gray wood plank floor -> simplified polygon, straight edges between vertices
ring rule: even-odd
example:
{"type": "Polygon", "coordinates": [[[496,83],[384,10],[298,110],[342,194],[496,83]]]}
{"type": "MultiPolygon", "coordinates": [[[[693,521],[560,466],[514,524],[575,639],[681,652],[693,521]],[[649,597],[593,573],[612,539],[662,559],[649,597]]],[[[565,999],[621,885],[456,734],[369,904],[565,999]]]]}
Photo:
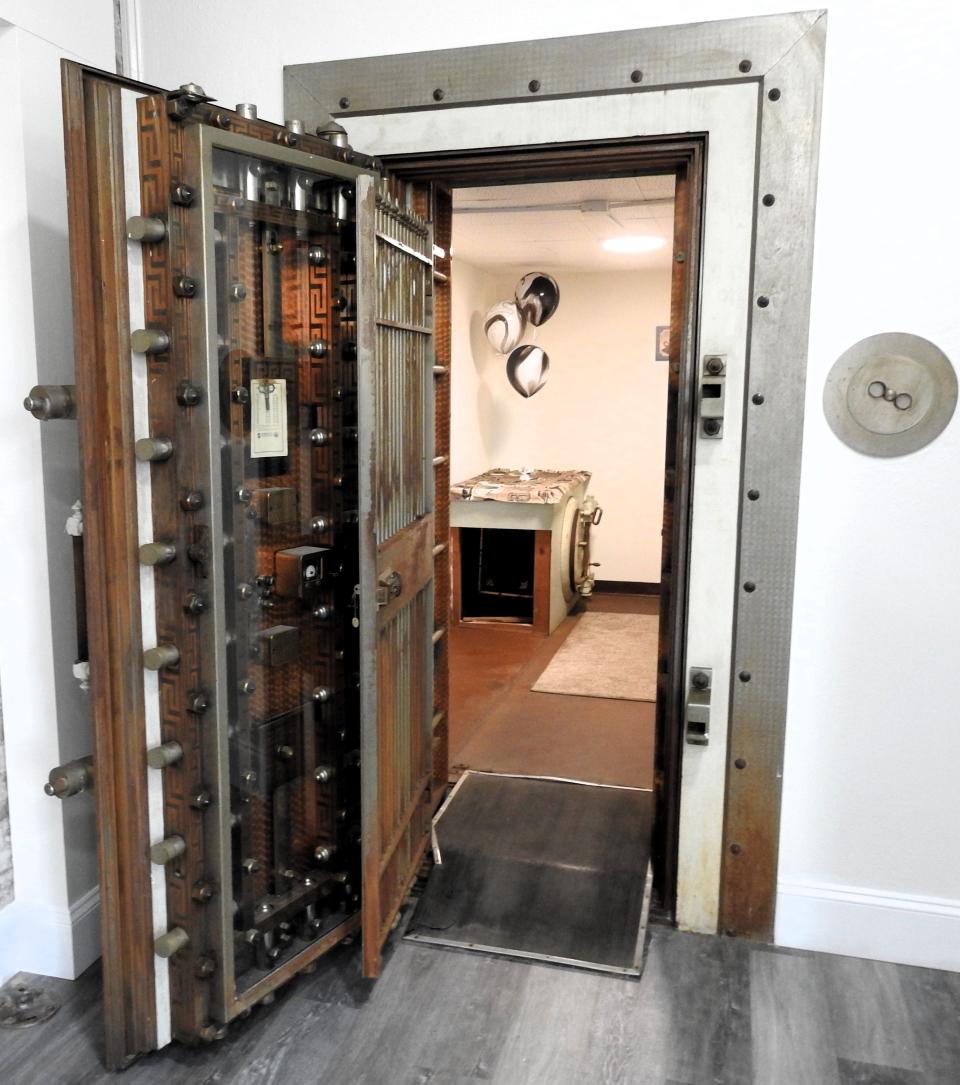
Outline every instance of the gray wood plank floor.
{"type": "MultiPolygon", "coordinates": [[[[807,1085],[957,1085],[960,1080],[960,975],[772,948],[651,927],[644,975],[640,980],[401,942],[395,934],[382,978],[374,985],[360,979],[357,946],[332,952],[314,975],[300,978],[269,1007],[258,1008],[248,1020],[233,1025],[222,1043],[193,1049],[175,1045],[141,1060],[117,1079],[132,1085],[302,1085],[478,1085],[807,1085]]],[[[7,1085],[90,1085],[111,1079],[103,1069],[98,969],[93,968],[76,982],[43,980],[63,998],[62,1010],[46,1024],[20,1032],[0,1030],[0,1081],[7,1085]]]]}

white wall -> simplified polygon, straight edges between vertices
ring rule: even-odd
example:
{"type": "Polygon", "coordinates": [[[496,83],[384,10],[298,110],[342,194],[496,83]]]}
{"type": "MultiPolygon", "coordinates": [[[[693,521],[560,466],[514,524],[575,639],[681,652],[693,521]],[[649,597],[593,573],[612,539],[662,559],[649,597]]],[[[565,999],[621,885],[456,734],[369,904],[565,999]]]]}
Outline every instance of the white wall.
{"type": "Polygon", "coordinates": [[[4,122],[0,129],[0,159],[4,164],[5,189],[0,211],[0,325],[4,330],[5,361],[0,368],[0,458],[8,467],[0,499],[0,550],[4,557],[0,657],[14,877],[14,901],[0,911],[0,980],[21,969],[71,977],[98,955],[96,863],[91,800],[83,796],[66,805],[46,797],[41,788],[52,765],[90,751],[89,709],[71,674],[76,645],[71,557],[63,525],[80,490],[74,423],[51,423],[46,431],[21,408],[21,401],[35,382],[70,383],[73,372],[59,61],[64,54],[109,69],[113,64],[113,9],[109,0],[84,5],[62,2],[11,3],[0,0],[0,96],[4,103],[4,122]]]}
{"type": "MultiPolygon", "coordinates": [[[[960,8],[940,0],[836,0],[830,5],[791,686],[781,847],[779,941],[960,968],[960,845],[957,776],[960,740],[950,683],[960,600],[954,557],[960,514],[955,495],[960,422],[928,449],[895,462],[864,458],[838,443],[824,424],[819,403],[823,381],[833,360],[859,337],[885,330],[917,331],[960,361],[960,270],[953,254],[960,231],[960,206],[943,189],[957,155],[947,135],[955,128],[954,55],[960,8]],[[916,149],[932,148],[928,161],[916,149]]],[[[166,86],[194,78],[226,104],[253,99],[267,118],[282,117],[282,64],[750,15],[790,10],[797,5],[775,0],[613,0],[591,7],[565,0],[544,8],[489,0],[480,19],[472,9],[447,7],[442,21],[432,0],[408,0],[402,20],[386,0],[368,0],[352,8],[274,2],[268,15],[254,0],[129,0],[141,20],[142,78],[166,86]]],[[[19,194],[2,221],[5,328],[8,311],[15,316],[4,373],[5,462],[22,465],[7,481],[3,523],[16,526],[23,546],[4,549],[8,587],[4,636],[31,646],[36,690],[11,707],[0,654],[7,740],[25,751],[23,791],[30,794],[56,756],[50,733],[50,621],[36,588],[44,583],[45,524],[36,514],[38,437],[35,425],[15,404],[36,377],[35,336],[22,277],[26,199],[16,167],[18,135],[37,75],[31,72],[24,99],[5,97],[4,155],[9,190],[19,194]]],[[[0,18],[112,68],[111,3],[0,2],[0,18]]],[[[43,858],[52,892],[61,892],[56,848],[43,858]]],[[[46,318],[66,327],[65,299],[50,296],[46,318]]],[[[38,848],[52,814],[38,803],[38,848]]]]}
{"type": "Polygon", "coordinates": [[[494,302],[511,298],[521,271],[488,272],[454,257],[452,280],[452,480],[456,482],[494,467],[574,468],[592,471],[590,489],[605,510],[602,524],[591,535],[591,557],[601,565],[595,572],[599,580],[660,582],[667,363],[654,361],[655,325],[670,323],[670,270],[580,273],[537,266],[557,278],[562,302],[553,317],[540,328],[529,327],[522,340],[544,348],[552,363],[546,385],[529,400],[518,395],[507,382],[504,357],[490,348],[482,329],[483,316],[494,302]]]}
{"type": "MultiPolygon", "coordinates": [[[[960,7],[940,1],[838,0],[830,5],[795,614],[781,849],[780,941],[846,949],[849,928],[863,933],[854,951],[882,957],[960,964],[960,843],[957,774],[960,740],[950,686],[960,592],[952,551],[960,534],[960,508],[954,498],[960,423],[955,422],[935,445],[898,461],[865,458],[839,444],[823,422],[820,399],[824,378],[835,357],[862,336],[891,329],[922,333],[960,362],[959,267],[955,259],[960,207],[941,186],[957,153],[945,135],[955,128],[954,59],[960,7]],[[921,147],[934,148],[935,169],[916,155],[921,147]],[[932,924],[941,935],[912,937],[932,924]]],[[[281,116],[281,64],[571,34],[789,11],[797,5],[773,0],[649,0],[613,0],[591,7],[565,0],[544,8],[489,0],[480,19],[472,8],[437,19],[434,2],[410,0],[400,21],[386,0],[366,0],[356,19],[346,10],[314,20],[316,36],[302,34],[307,16],[302,5],[276,5],[273,18],[258,31],[255,66],[235,62],[245,47],[246,24],[232,1],[152,0],[143,6],[145,78],[165,84],[196,78],[227,103],[252,98],[267,118],[281,116]]]]}

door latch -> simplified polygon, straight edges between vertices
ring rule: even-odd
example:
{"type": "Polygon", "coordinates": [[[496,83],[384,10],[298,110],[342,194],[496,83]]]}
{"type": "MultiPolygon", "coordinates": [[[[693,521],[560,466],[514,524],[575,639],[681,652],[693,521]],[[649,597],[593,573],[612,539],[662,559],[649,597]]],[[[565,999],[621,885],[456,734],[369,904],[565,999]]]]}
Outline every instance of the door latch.
{"type": "Polygon", "coordinates": [[[724,403],[725,399],[725,355],[706,355],[703,361],[703,373],[701,379],[700,406],[700,432],[703,437],[717,439],[723,436],[724,403]]]}
{"type": "Polygon", "coordinates": [[[392,570],[384,573],[379,577],[376,598],[378,608],[388,605],[391,600],[399,597],[402,592],[402,578],[398,571],[392,570]]]}
{"type": "Polygon", "coordinates": [[[687,697],[685,715],[685,735],[687,744],[707,745],[709,741],[709,730],[711,703],[712,668],[692,667],[689,674],[689,687],[687,697]]]}

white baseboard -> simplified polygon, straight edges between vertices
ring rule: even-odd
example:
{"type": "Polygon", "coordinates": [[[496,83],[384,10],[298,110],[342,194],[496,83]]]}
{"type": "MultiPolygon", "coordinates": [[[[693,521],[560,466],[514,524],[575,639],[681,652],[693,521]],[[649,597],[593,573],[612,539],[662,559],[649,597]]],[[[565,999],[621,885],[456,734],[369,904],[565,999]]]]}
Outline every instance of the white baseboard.
{"type": "Polygon", "coordinates": [[[66,909],[16,899],[0,911],[0,984],[19,971],[70,979],[76,978],[101,955],[99,888],[95,886],[66,909]]]}
{"type": "Polygon", "coordinates": [[[779,945],[870,959],[956,971],[960,971],[960,900],[890,893],[856,887],[796,881],[779,881],[774,942],[779,945]]]}

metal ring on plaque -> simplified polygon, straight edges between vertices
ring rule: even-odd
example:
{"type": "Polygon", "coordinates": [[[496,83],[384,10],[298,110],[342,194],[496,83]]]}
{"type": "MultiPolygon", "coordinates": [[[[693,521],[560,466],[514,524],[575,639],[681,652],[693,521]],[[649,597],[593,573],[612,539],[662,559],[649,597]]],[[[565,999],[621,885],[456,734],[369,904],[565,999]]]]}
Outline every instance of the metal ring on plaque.
{"type": "Polygon", "coordinates": [[[861,340],[841,355],[830,371],[824,388],[823,403],[826,418],[836,436],[851,448],[869,455],[887,457],[909,454],[929,444],[944,430],[954,413],[958,396],[958,384],[955,370],[946,355],[930,341],[908,333],[882,333],[861,340]]]}

